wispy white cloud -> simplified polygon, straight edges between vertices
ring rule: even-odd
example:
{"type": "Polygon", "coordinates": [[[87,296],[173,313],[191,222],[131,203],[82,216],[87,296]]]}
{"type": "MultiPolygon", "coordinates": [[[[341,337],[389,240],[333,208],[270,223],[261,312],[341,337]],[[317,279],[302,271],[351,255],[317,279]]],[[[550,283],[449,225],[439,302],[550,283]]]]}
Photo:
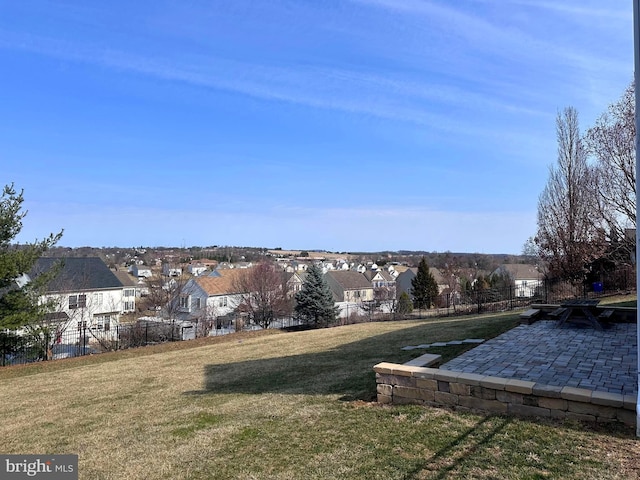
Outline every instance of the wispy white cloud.
{"type": "MultiPolygon", "coordinates": [[[[615,1],[607,2],[608,8],[602,8],[602,2],[598,2],[596,7],[581,1],[574,4],[555,2],[524,0],[503,0],[500,4],[505,5],[509,4],[529,7],[558,13],[569,14],[575,17],[580,16],[586,17],[590,20],[597,20],[610,19],[623,21],[628,20],[631,6],[628,2],[620,2],[616,3],[615,1]]],[[[493,3],[492,0],[473,0],[482,3],[493,3]]]]}
{"type": "MultiPolygon", "coordinates": [[[[491,57],[482,59],[484,63],[503,58],[514,66],[519,65],[528,69],[555,69],[562,72],[573,68],[593,76],[603,72],[629,72],[629,63],[622,51],[614,56],[604,49],[606,45],[594,45],[592,30],[602,25],[602,21],[580,30],[574,30],[568,27],[574,20],[573,14],[588,15],[592,23],[601,14],[613,21],[610,26],[618,32],[628,26],[628,32],[617,37],[630,38],[630,8],[615,8],[607,9],[542,2],[516,1],[501,3],[499,9],[508,13],[488,20],[483,16],[473,14],[460,3],[444,5],[433,1],[407,0],[350,0],[355,3],[375,8],[381,8],[407,18],[421,16],[429,20],[429,27],[422,36],[425,44],[429,42],[428,34],[432,29],[441,30],[453,41],[464,40],[470,52],[483,52],[491,57]],[[534,21],[523,24],[514,23],[510,13],[517,13],[508,9],[507,3],[512,5],[537,6],[562,14],[558,19],[573,36],[562,42],[563,35],[552,35],[553,42],[549,41],[550,34],[542,28],[546,20],[534,21]]],[[[567,75],[569,82],[571,77],[581,77],[575,74],[567,75]]],[[[631,42],[627,51],[631,52],[631,42]]]]}
{"type": "Polygon", "coordinates": [[[294,67],[281,67],[245,63],[232,60],[202,56],[183,58],[161,58],[144,56],[112,49],[102,49],[89,44],[75,45],[53,38],[34,36],[17,36],[5,31],[0,31],[0,48],[16,49],[70,61],[94,64],[103,67],[208,88],[223,90],[268,100],[287,102],[316,108],[333,110],[413,123],[445,132],[454,132],[471,136],[492,136],[495,131],[473,123],[452,118],[448,113],[451,108],[489,109],[511,114],[515,113],[533,116],[544,116],[546,112],[472,92],[466,89],[402,78],[395,75],[384,76],[344,70],[310,66],[294,67]]]}

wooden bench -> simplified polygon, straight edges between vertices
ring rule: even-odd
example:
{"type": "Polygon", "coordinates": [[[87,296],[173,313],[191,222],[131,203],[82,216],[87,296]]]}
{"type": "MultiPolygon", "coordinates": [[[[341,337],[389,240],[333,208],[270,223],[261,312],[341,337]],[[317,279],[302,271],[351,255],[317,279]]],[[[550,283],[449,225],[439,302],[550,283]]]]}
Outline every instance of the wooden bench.
{"type": "Polygon", "coordinates": [[[609,320],[615,312],[615,310],[613,309],[606,309],[599,314],[598,317],[599,320],[609,320]]]}
{"type": "Polygon", "coordinates": [[[426,367],[437,366],[441,363],[441,355],[433,354],[424,354],[416,358],[403,364],[409,366],[426,367]]]}
{"type": "Polygon", "coordinates": [[[562,316],[565,312],[566,314],[567,309],[563,307],[560,307],[549,313],[548,316],[555,318],[562,316]]]}

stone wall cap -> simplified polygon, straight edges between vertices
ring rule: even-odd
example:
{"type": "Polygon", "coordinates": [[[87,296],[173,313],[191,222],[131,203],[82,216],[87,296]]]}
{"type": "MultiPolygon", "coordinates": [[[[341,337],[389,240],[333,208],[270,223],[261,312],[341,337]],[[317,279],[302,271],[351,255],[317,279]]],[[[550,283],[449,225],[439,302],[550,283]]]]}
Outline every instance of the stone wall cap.
{"type": "Polygon", "coordinates": [[[459,383],[463,383],[472,386],[480,386],[481,382],[486,376],[484,375],[472,373],[463,373],[465,372],[459,374],[457,380],[459,383]]]}
{"type": "Polygon", "coordinates": [[[505,390],[505,386],[508,380],[505,378],[489,376],[485,376],[480,382],[480,386],[497,390],[505,390]]]}
{"type": "Polygon", "coordinates": [[[509,379],[506,383],[505,390],[510,392],[527,394],[531,394],[535,385],[535,382],[515,379],[509,379]]]}
{"type": "Polygon", "coordinates": [[[587,389],[566,386],[561,389],[561,398],[568,400],[570,400],[589,403],[591,400],[592,391],[587,389]]]}
{"type": "Polygon", "coordinates": [[[622,407],[624,404],[624,396],[621,394],[608,392],[598,391],[593,391],[591,397],[591,401],[593,404],[600,405],[615,407],[622,407]]]}

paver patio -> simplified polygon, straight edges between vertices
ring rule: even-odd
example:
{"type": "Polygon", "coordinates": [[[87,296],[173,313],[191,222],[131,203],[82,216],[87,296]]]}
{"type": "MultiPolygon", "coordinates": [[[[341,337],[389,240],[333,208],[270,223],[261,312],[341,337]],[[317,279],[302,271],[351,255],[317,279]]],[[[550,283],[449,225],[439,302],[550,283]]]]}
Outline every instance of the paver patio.
{"type": "Polygon", "coordinates": [[[445,370],[525,380],[553,386],[569,386],[620,394],[637,394],[637,332],[635,323],[615,323],[602,332],[586,326],[566,325],[559,327],[556,321],[542,320],[529,325],[521,325],[478,346],[441,366],[445,370]]]}

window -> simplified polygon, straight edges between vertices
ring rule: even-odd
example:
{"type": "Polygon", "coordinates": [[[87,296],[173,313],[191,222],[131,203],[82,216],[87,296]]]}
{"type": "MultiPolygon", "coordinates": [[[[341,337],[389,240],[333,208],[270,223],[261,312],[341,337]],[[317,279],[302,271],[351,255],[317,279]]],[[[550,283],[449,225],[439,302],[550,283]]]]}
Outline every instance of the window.
{"type": "Polygon", "coordinates": [[[192,307],[196,309],[201,309],[201,299],[200,297],[196,297],[192,299],[192,307]]]}
{"type": "Polygon", "coordinates": [[[69,298],[69,309],[73,309],[82,308],[86,307],[86,295],[82,294],[78,295],[70,295],[69,298]]]}
{"type": "Polygon", "coordinates": [[[124,304],[124,311],[133,311],[135,308],[135,303],[132,301],[125,301],[124,304]]]}
{"type": "Polygon", "coordinates": [[[94,302],[95,306],[101,306],[103,302],[103,293],[99,292],[93,294],[94,298],[94,302]]]}
{"type": "Polygon", "coordinates": [[[227,297],[225,296],[226,297],[221,297],[219,300],[219,307],[226,307],[227,305],[227,297]]]}
{"type": "Polygon", "coordinates": [[[180,295],[180,308],[187,309],[189,308],[189,298],[191,298],[187,295],[180,295]]]}
{"type": "Polygon", "coordinates": [[[125,298],[126,297],[134,297],[135,295],[135,290],[133,289],[125,289],[123,294],[125,298]]]}
{"type": "Polygon", "coordinates": [[[94,316],[94,327],[98,331],[109,331],[111,322],[111,315],[108,314],[104,315],[98,315],[94,316]]]}

